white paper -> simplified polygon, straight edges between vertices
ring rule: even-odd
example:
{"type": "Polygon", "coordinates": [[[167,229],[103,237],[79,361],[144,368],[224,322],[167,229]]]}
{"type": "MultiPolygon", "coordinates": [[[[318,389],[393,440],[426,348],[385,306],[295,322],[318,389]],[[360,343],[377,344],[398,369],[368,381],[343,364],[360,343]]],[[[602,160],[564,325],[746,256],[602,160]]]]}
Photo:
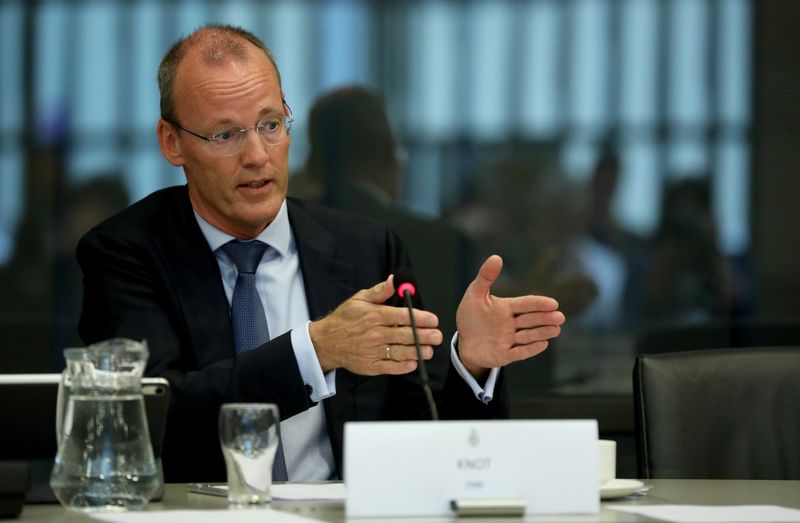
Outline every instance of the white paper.
{"type": "Polygon", "coordinates": [[[330,483],[289,483],[272,485],[271,490],[271,494],[274,499],[283,500],[325,500],[344,501],[346,494],[345,484],[340,482],[334,482],[330,483]]]}
{"type": "Polygon", "coordinates": [[[780,506],[770,505],[713,506],[688,505],[605,505],[609,509],[677,523],[749,523],[753,522],[770,523],[800,523],[800,510],[780,506]]]}
{"type": "Polygon", "coordinates": [[[147,511],[137,511],[122,513],[96,513],[90,514],[92,518],[111,523],[218,523],[223,521],[227,523],[308,523],[316,520],[283,511],[265,508],[261,509],[202,510],[147,511]]]}
{"type": "Polygon", "coordinates": [[[599,511],[597,476],[597,425],[595,420],[533,421],[514,420],[488,421],[390,422],[346,423],[345,428],[344,474],[347,486],[346,517],[374,517],[453,516],[451,501],[455,499],[491,499],[526,500],[526,514],[595,513],[599,511]]]}
{"type": "MultiPolygon", "coordinates": [[[[336,501],[344,501],[346,496],[345,484],[341,482],[327,482],[323,483],[291,483],[273,484],[271,487],[271,497],[276,500],[309,501],[329,500],[336,501]]],[[[215,485],[208,488],[217,489],[221,495],[226,496],[228,485],[215,485]]]]}

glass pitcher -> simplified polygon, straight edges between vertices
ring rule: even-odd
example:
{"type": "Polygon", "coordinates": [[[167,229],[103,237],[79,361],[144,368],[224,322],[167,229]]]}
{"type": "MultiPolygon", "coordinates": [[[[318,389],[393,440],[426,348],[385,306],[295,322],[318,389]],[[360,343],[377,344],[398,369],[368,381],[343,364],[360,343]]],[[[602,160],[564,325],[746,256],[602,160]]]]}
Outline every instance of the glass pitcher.
{"type": "Polygon", "coordinates": [[[160,488],[160,481],[152,450],[141,388],[141,381],[148,355],[146,343],[123,339],[113,339],[82,348],[65,349],[64,353],[66,361],[59,390],[56,422],[58,441],[58,450],[50,480],[50,485],[59,501],[69,508],[86,511],[106,510],[121,511],[142,508],[160,488]]]}

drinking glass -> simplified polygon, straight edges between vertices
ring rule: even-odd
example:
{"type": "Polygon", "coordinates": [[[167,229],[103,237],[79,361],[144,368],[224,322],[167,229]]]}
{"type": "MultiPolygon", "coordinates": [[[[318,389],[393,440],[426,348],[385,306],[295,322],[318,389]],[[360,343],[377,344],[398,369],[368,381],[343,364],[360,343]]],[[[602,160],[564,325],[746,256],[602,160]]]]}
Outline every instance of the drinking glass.
{"type": "Polygon", "coordinates": [[[277,405],[261,403],[233,403],[222,405],[219,417],[219,437],[226,465],[228,482],[228,504],[239,506],[263,506],[271,501],[272,464],[278,447],[280,418],[277,405]]]}

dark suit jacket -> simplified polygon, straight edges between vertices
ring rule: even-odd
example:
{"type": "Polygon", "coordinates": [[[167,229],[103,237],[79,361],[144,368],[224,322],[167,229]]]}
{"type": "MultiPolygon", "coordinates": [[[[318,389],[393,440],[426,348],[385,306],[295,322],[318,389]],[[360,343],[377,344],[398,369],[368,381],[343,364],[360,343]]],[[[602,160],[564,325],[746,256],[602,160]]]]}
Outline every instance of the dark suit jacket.
{"type": "MultiPolygon", "coordinates": [[[[88,232],[80,242],[76,254],[84,275],[84,302],[78,331],[87,344],[117,336],[147,340],[150,352],[146,374],[168,378],[172,391],[163,458],[166,481],[225,481],[225,471],[217,436],[217,415],[221,403],[240,401],[277,403],[284,420],[313,406],[300,375],[288,332],[259,347],[236,356],[228,307],[217,262],[194,218],[186,186],[159,190],[88,232]]],[[[320,318],[362,288],[371,287],[408,262],[406,252],[395,235],[384,226],[367,218],[289,199],[288,214],[298,250],[310,319],[320,318]]],[[[363,377],[338,368],[336,375],[337,394],[324,401],[328,429],[338,471],[341,476],[343,423],[352,420],[425,419],[430,417],[415,375],[363,377]]],[[[503,417],[506,413],[506,399],[501,382],[490,405],[481,404],[452,368],[444,383],[434,387],[442,418],[461,419],[503,417]]],[[[438,347],[432,365],[449,366],[449,347],[438,347]]]]}

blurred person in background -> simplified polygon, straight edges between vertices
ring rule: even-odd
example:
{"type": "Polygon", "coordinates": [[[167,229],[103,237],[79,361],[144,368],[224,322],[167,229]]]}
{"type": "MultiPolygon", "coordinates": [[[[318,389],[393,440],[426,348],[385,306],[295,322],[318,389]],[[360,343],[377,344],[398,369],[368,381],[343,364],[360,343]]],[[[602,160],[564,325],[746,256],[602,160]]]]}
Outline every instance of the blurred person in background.
{"type": "MultiPolygon", "coordinates": [[[[386,113],[384,99],[377,93],[363,86],[348,86],[332,90],[317,98],[310,111],[309,124],[310,149],[302,176],[292,178],[292,188],[297,181],[302,188],[314,187],[310,196],[329,206],[365,214],[389,226],[401,239],[409,252],[420,287],[426,291],[426,308],[439,316],[442,332],[453,332],[455,328],[455,312],[461,296],[461,290],[471,277],[472,268],[468,266],[466,238],[443,220],[425,218],[404,210],[398,203],[402,185],[402,166],[398,156],[398,145],[386,113]]],[[[290,186],[289,195],[295,193],[290,186]]]]}
{"type": "Polygon", "coordinates": [[[741,276],[719,247],[718,229],[712,214],[710,187],[707,177],[694,177],[672,183],[666,187],[659,227],[650,247],[644,272],[630,286],[632,293],[631,305],[637,309],[645,322],[677,323],[698,322],[728,318],[738,310],[745,310],[751,297],[746,284],[737,283],[741,276]]]}
{"type": "Polygon", "coordinates": [[[562,310],[571,317],[580,315],[597,297],[597,285],[581,265],[574,248],[576,240],[586,233],[585,195],[568,182],[560,171],[554,154],[548,144],[518,144],[513,150],[505,154],[502,160],[494,162],[473,178],[466,202],[449,213],[449,220],[468,236],[478,252],[474,259],[483,259],[489,252],[501,253],[507,265],[497,285],[497,292],[506,295],[533,292],[556,297],[562,310]],[[515,231],[515,234],[497,234],[497,231],[515,231]]]}

